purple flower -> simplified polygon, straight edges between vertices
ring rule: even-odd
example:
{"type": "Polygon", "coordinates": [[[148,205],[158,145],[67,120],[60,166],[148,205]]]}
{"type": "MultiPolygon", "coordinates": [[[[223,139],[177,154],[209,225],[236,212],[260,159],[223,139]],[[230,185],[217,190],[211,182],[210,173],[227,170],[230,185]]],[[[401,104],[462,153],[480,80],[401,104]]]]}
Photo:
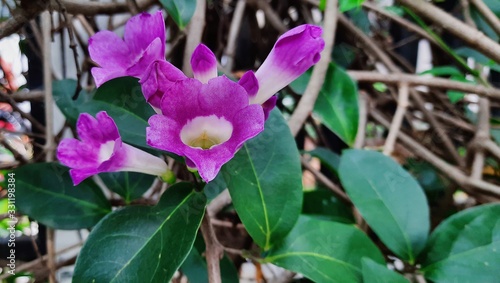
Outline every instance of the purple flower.
{"type": "Polygon", "coordinates": [[[202,83],[196,79],[188,79],[178,82],[171,90],[169,95],[164,97],[161,105],[162,115],[154,115],[149,120],[150,127],[147,128],[147,143],[151,146],[186,157],[186,164],[190,167],[196,168],[205,182],[209,182],[215,178],[223,164],[229,161],[240,148],[244,142],[260,133],[264,127],[264,117],[261,105],[249,105],[249,100],[247,92],[242,86],[223,76],[210,79],[207,83],[202,83]]]}
{"type": "Polygon", "coordinates": [[[117,77],[130,76],[142,78],[150,64],[158,60],[165,61],[165,27],[162,12],[159,11],[154,14],[142,13],[129,19],[125,26],[124,39],[119,38],[116,34],[110,31],[101,31],[97,33],[89,39],[89,49],[90,57],[101,67],[94,67],[91,71],[97,86],[101,85],[105,82],[117,77]]]}
{"type": "Polygon", "coordinates": [[[255,74],[258,84],[258,92],[254,95],[250,97],[250,103],[261,104],[267,103],[268,107],[276,102],[276,100],[267,102],[274,94],[297,78],[312,66],[320,60],[320,53],[324,47],[324,41],[321,37],[322,31],[321,27],[307,24],[292,29],[285,33],[278,39],[270,53],[255,74]]]}
{"type": "Polygon", "coordinates": [[[199,44],[192,54],[191,60],[191,64],[193,72],[194,78],[198,79],[201,83],[207,83],[211,79],[217,77],[217,61],[215,56],[209,48],[203,44],[199,44]]]}
{"type": "Polygon", "coordinates": [[[103,172],[131,171],[160,176],[164,178],[170,178],[170,172],[165,162],[161,159],[148,153],[122,142],[121,138],[116,125],[112,118],[104,111],[97,113],[96,118],[86,113],[80,114],[76,125],[78,135],[82,141],[72,138],[68,138],[61,141],[57,150],[57,157],[61,163],[71,168],[70,175],[75,186],[90,176],[103,172]]]}

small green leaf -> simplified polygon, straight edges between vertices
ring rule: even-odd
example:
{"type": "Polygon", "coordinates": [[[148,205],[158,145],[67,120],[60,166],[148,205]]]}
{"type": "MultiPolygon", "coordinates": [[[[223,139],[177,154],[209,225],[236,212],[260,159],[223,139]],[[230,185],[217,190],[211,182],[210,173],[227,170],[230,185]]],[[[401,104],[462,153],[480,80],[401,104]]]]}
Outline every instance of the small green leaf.
{"type": "Polygon", "coordinates": [[[153,207],[143,206],[129,206],[113,212],[103,219],[91,232],[77,259],[73,280],[74,283],[83,282],[168,282],[186,258],[192,247],[205,210],[206,200],[204,194],[195,192],[193,184],[185,183],[178,183],[170,188],[165,192],[157,205],[153,207]]]}
{"type": "Polygon", "coordinates": [[[140,198],[151,186],[156,177],[151,175],[133,172],[112,172],[110,173],[103,173],[99,174],[99,175],[108,188],[112,191],[123,197],[126,203],[129,203],[133,200],[140,198]]]}
{"type": "Polygon", "coordinates": [[[500,206],[498,203],[474,207],[458,213],[450,217],[441,223],[433,232],[426,247],[422,270],[426,278],[435,282],[497,282],[500,277],[500,242],[500,206]]]}
{"type": "Polygon", "coordinates": [[[111,206],[102,192],[93,181],[87,180],[74,187],[68,172],[68,168],[56,163],[36,163],[19,167],[14,171],[17,185],[17,194],[16,205],[20,212],[27,215],[40,222],[52,228],[68,230],[91,228],[102,218],[111,211],[111,206]]]}
{"type": "Polygon", "coordinates": [[[361,6],[365,0],[339,0],[339,8],[341,12],[344,12],[352,9],[361,7],[361,6]]]}
{"type": "Polygon", "coordinates": [[[371,258],[376,262],[382,264],[385,262],[381,253],[375,245],[362,231],[358,230],[355,226],[333,222],[319,220],[301,215],[297,224],[286,238],[274,246],[264,260],[293,271],[298,272],[316,282],[326,282],[330,283],[339,282],[361,282],[362,275],[361,270],[362,265],[361,261],[363,257],[371,258]]]}
{"type": "Polygon", "coordinates": [[[377,82],[373,84],[374,89],[380,92],[385,92],[387,89],[388,88],[386,84],[379,82],[377,82]]]}
{"type": "Polygon", "coordinates": [[[279,111],[274,109],[265,124],[265,130],[256,137],[250,140],[236,153],[235,157],[222,168],[223,175],[232,198],[234,206],[247,230],[257,244],[267,250],[277,241],[285,237],[293,227],[300,213],[302,205],[302,190],[301,169],[298,150],[286,122],[279,111]]]}
{"type": "Polygon", "coordinates": [[[419,75],[432,74],[430,75],[439,76],[460,76],[464,77],[464,75],[459,69],[454,66],[438,66],[440,67],[435,67],[426,71],[420,73],[419,75]]]}
{"type": "Polygon", "coordinates": [[[365,150],[347,150],[342,153],[339,171],[339,175],[343,186],[354,204],[366,221],[388,248],[404,260],[414,263],[417,255],[422,249],[426,242],[430,226],[429,209],[424,192],[416,180],[398,164],[392,159],[378,152],[365,150]]]}
{"type": "Polygon", "coordinates": [[[451,103],[452,102],[454,104],[461,100],[465,97],[465,95],[464,93],[460,91],[448,90],[446,93],[451,103]]]}
{"type": "Polygon", "coordinates": [[[358,126],[359,115],[358,96],[357,86],[344,70],[334,64],[330,64],[326,76],[325,82],[315,104],[313,113],[320,119],[323,124],[349,145],[353,144],[355,140],[358,126]]]}
{"type": "Polygon", "coordinates": [[[368,258],[363,258],[362,263],[362,268],[363,282],[366,283],[410,283],[403,275],[397,273],[390,270],[385,266],[378,263],[368,258]]]}
{"type": "Polygon", "coordinates": [[[189,22],[194,14],[196,7],[196,0],[160,0],[160,2],[167,11],[168,13],[179,27],[180,29],[184,29],[184,28],[189,22]]]}

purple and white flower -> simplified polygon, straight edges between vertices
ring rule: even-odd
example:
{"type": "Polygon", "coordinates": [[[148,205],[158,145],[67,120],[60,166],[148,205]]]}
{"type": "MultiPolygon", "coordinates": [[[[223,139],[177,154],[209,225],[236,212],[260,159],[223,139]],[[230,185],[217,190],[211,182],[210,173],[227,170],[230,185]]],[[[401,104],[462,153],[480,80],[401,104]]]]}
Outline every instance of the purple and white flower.
{"type": "Polygon", "coordinates": [[[266,102],[277,92],[300,76],[312,66],[320,60],[320,53],[324,48],[325,43],[321,36],[322,32],[322,28],[318,26],[306,24],[307,25],[301,25],[292,29],[280,36],[267,58],[256,72],[255,76],[258,82],[258,92],[254,95],[250,97],[250,103],[261,104],[267,103],[271,105],[276,102],[266,102]]]}
{"type": "Polygon", "coordinates": [[[100,67],[94,67],[91,71],[97,86],[101,85],[105,82],[118,77],[129,76],[141,78],[151,63],[158,60],[165,60],[165,27],[162,12],[159,11],[154,14],[142,13],[130,18],[126,24],[123,40],[114,33],[110,31],[101,31],[92,36],[89,40],[89,52],[90,56],[100,67]]]}
{"type": "Polygon", "coordinates": [[[196,79],[188,79],[178,82],[168,96],[164,96],[161,105],[162,115],[154,115],[149,120],[150,127],[147,128],[147,143],[151,146],[186,157],[186,164],[190,167],[197,169],[202,179],[206,182],[213,180],[221,169],[222,165],[229,161],[240,148],[244,142],[260,133],[264,127],[264,115],[261,105],[249,105],[249,98],[246,90],[242,86],[222,76],[209,79],[207,83],[203,83],[196,79]]]}
{"type": "Polygon", "coordinates": [[[117,126],[111,117],[104,111],[97,113],[96,119],[89,114],[85,113],[80,114],[77,122],[76,129],[80,140],[72,138],[63,139],[60,143],[57,149],[57,157],[61,163],[71,168],[70,175],[75,186],[85,179],[93,175],[103,172],[107,172],[128,171],[137,172],[169,178],[171,177],[171,173],[168,169],[167,164],[160,158],[122,142],[117,126]]]}

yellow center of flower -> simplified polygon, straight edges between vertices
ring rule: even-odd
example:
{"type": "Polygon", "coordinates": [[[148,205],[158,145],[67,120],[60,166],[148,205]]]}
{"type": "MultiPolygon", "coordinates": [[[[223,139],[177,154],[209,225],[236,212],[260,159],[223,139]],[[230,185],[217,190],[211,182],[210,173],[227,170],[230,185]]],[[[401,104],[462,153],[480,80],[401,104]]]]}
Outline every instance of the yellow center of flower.
{"type": "Polygon", "coordinates": [[[203,116],[197,117],[187,123],[181,130],[180,136],[183,143],[191,147],[206,150],[226,142],[231,137],[233,129],[232,124],[221,116],[220,118],[215,115],[211,115],[209,116],[203,116]]]}
{"type": "Polygon", "coordinates": [[[216,137],[208,136],[210,135],[206,132],[208,131],[203,131],[200,136],[195,138],[188,142],[188,145],[192,147],[198,147],[204,149],[210,149],[212,146],[217,145],[221,143],[219,139],[216,137]]]}

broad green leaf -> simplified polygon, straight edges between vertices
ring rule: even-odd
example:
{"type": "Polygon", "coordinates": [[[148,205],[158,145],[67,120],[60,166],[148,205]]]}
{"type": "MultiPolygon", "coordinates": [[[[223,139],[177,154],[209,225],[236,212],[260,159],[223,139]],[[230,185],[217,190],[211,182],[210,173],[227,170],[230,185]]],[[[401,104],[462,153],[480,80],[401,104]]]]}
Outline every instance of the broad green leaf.
{"type": "Polygon", "coordinates": [[[180,29],[184,29],[184,27],[188,24],[192,17],[195,11],[196,7],[196,0],[160,0],[160,2],[167,11],[169,15],[173,19],[180,29]]]}
{"type": "Polygon", "coordinates": [[[416,180],[395,161],[379,152],[364,150],[347,150],[342,153],[339,171],[341,182],[351,200],[369,225],[389,249],[404,260],[414,264],[417,255],[425,245],[429,230],[429,209],[424,192],[416,180]]]}
{"type": "Polygon", "coordinates": [[[19,167],[14,171],[16,179],[16,205],[20,212],[52,228],[69,230],[89,228],[94,226],[98,221],[111,211],[111,206],[102,192],[93,181],[87,180],[74,187],[68,172],[68,168],[56,163],[36,163],[19,167]]]}
{"type": "Polygon", "coordinates": [[[322,123],[349,145],[353,144],[355,140],[358,126],[359,114],[357,86],[344,70],[331,63],[326,74],[325,82],[320,92],[315,104],[313,113],[320,119],[322,123]]]}
{"type": "MultiPolygon", "coordinates": [[[[498,42],[499,37],[496,33],[491,27],[489,23],[483,18],[482,14],[478,11],[474,5],[471,5],[470,13],[471,17],[475,23],[477,28],[481,31],[487,36],[493,40],[493,41],[498,42]]],[[[496,5],[500,5],[500,1],[496,3],[496,5]]]]}
{"type": "Polygon", "coordinates": [[[483,1],[492,11],[494,13],[500,18],[500,0],[483,0],[483,1]]]}
{"type": "Polygon", "coordinates": [[[147,121],[151,116],[156,114],[152,107],[147,102],[143,94],[137,78],[129,77],[121,77],[109,81],[105,83],[97,89],[93,98],[95,100],[103,101],[121,108],[127,111],[135,114],[144,120],[147,121]]]}
{"type": "Polygon", "coordinates": [[[497,282],[500,277],[500,232],[500,204],[495,204],[483,205],[465,210],[450,217],[441,223],[432,233],[426,248],[422,268],[425,277],[435,282],[445,283],[450,282],[497,282]]]}
{"type": "Polygon", "coordinates": [[[322,165],[324,165],[330,170],[336,174],[337,174],[340,161],[340,156],[337,154],[331,151],[330,149],[322,147],[318,147],[310,151],[306,151],[305,153],[309,154],[314,157],[320,159],[322,165]]]}
{"type": "Polygon", "coordinates": [[[302,205],[302,192],[301,169],[298,150],[288,127],[279,110],[274,110],[265,124],[265,130],[256,137],[248,141],[237,153],[234,158],[223,167],[222,171],[236,210],[247,230],[257,244],[267,250],[277,241],[285,237],[295,224],[300,213],[302,205]]]}
{"type": "MultiPolygon", "coordinates": [[[[346,12],[346,13],[349,18],[354,24],[356,26],[366,34],[370,34],[371,31],[370,26],[370,22],[368,18],[368,14],[365,10],[361,9],[352,9],[357,7],[356,6],[348,9],[350,10],[346,12]]],[[[359,5],[361,5],[364,0],[351,0],[349,1],[353,2],[355,1],[360,2],[359,5]]]]}
{"type": "Polygon", "coordinates": [[[205,211],[206,199],[203,193],[195,192],[193,184],[185,183],[178,183],[170,188],[165,192],[156,206],[129,206],[113,212],[99,222],[90,234],[77,259],[74,275],[73,282],[108,282],[112,283],[123,282],[168,282],[173,275],[179,268],[191,249],[205,211]]]}
{"type": "Polygon", "coordinates": [[[99,174],[99,175],[108,188],[112,191],[123,197],[126,203],[129,203],[133,200],[140,198],[151,186],[156,177],[151,175],[133,172],[111,172],[109,173],[103,173],[99,174]]]}
{"type": "Polygon", "coordinates": [[[475,50],[468,47],[461,47],[456,49],[455,48],[456,55],[457,54],[463,57],[468,58],[469,57],[474,59],[478,63],[482,65],[490,68],[495,71],[500,72],[500,64],[497,63],[483,54],[478,51],[475,50]]]}
{"type": "Polygon", "coordinates": [[[381,265],[368,258],[362,258],[362,267],[363,283],[410,283],[405,277],[400,274],[390,270],[384,265],[381,265]]]}
{"type": "Polygon", "coordinates": [[[212,200],[216,197],[224,190],[228,187],[227,186],[223,177],[222,174],[218,174],[220,175],[217,175],[215,179],[214,179],[208,183],[207,183],[203,189],[203,191],[207,197],[208,200],[212,200]]]}
{"type": "Polygon", "coordinates": [[[343,12],[356,8],[360,8],[363,3],[366,0],[339,0],[339,8],[341,12],[343,12]]]}
{"type": "Polygon", "coordinates": [[[357,52],[355,48],[355,47],[344,42],[342,42],[335,45],[333,50],[332,53],[332,61],[336,63],[339,66],[343,68],[348,68],[352,63],[356,57],[357,56],[357,52]]]}
{"type": "Polygon", "coordinates": [[[384,264],[384,259],[381,253],[373,242],[361,231],[354,226],[340,223],[319,220],[301,215],[297,224],[287,237],[273,247],[264,260],[282,267],[302,274],[312,280],[319,283],[324,282],[332,283],[337,282],[361,282],[362,274],[361,270],[363,257],[372,258],[376,263],[384,264]]]}
{"type": "Polygon", "coordinates": [[[311,216],[322,219],[345,223],[354,223],[354,218],[351,211],[350,207],[349,207],[334,196],[333,196],[331,192],[324,190],[315,190],[315,191],[304,192],[304,200],[303,204],[302,213],[311,216]]]}
{"type": "Polygon", "coordinates": [[[79,108],[81,105],[91,100],[91,96],[86,91],[82,90],[79,94],[77,99],[75,100],[72,99],[73,96],[77,87],[77,80],[68,79],[62,80],[54,81],[52,85],[53,89],[53,94],[55,103],[64,115],[70,125],[75,125],[78,117],[80,113],[79,108]]]}
{"type": "Polygon", "coordinates": [[[306,89],[312,74],[312,69],[314,68],[311,68],[305,72],[295,80],[291,83],[289,85],[290,88],[296,93],[300,95],[302,95],[304,93],[306,89]]]}

